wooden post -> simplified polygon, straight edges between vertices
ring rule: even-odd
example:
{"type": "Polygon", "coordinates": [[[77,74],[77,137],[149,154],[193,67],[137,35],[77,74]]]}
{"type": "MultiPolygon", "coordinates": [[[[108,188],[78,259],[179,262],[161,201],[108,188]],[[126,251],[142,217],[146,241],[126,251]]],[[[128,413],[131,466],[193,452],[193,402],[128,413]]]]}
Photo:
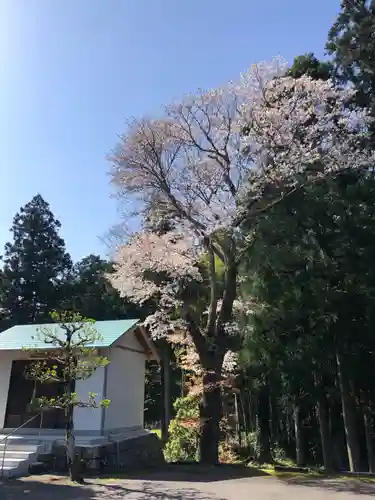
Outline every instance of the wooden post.
{"type": "Polygon", "coordinates": [[[238,442],[241,448],[242,446],[242,440],[240,423],[239,412],[238,401],[238,397],[236,392],[234,392],[235,404],[236,424],[236,430],[238,442]]]}
{"type": "Polygon", "coordinates": [[[171,404],[170,381],[170,369],[169,348],[167,344],[163,344],[162,349],[162,378],[163,386],[164,406],[164,410],[162,426],[162,439],[165,443],[168,439],[168,433],[169,425],[171,418],[171,404]]]}

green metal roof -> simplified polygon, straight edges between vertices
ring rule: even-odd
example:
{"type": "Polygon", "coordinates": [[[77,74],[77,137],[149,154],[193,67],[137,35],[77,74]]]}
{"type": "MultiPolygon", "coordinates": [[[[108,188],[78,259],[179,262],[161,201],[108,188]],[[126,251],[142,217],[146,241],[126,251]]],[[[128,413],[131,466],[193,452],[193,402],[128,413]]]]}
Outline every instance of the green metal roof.
{"type": "MultiPolygon", "coordinates": [[[[30,349],[49,349],[55,347],[50,344],[45,344],[40,337],[43,330],[49,328],[55,333],[60,334],[62,339],[65,337],[64,332],[61,328],[58,323],[52,323],[50,324],[16,325],[0,333],[0,350],[22,350],[23,348],[30,349]]],[[[92,345],[87,345],[87,347],[109,347],[124,334],[132,329],[139,321],[138,319],[131,319],[127,320],[97,321],[92,325],[100,338],[92,345]]]]}

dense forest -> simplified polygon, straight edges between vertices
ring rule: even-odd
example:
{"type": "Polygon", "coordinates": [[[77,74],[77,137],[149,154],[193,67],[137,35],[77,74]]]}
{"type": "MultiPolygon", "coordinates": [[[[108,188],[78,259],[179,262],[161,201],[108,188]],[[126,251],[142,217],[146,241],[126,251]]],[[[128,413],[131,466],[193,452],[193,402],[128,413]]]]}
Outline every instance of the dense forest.
{"type": "Polygon", "coordinates": [[[343,0],[338,18],[327,35],[327,60],[321,62],[312,54],[299,55],[287,68],[278,60],[251,68],[245,83],[195,95],[179,105],[167,106],[164,118],[131,121],[112,159],[112,183],[127,200],[141,200],[142,229],[125,242],[111,263],[93,254],[73,264],[59,232],[60,226],[46,201],[38,194],[15,215],[12,228],[13,239],[4,249],[0,291],[2,329],[17,324],[47,322],[51,311],[73,310],[95,320],[140,317],[163,353],[164,366],[148,365],[145,414],[146,425],[164,426],[164,438],[171,417],[165,455],[171,460],[196,459],[210,464],[235,457],[266,463],[291,459],[299,465],[321,466],[328,470],[375,471],[375,263],[375,182],[373,149],[375,141],[375,1],[343,0]]]}

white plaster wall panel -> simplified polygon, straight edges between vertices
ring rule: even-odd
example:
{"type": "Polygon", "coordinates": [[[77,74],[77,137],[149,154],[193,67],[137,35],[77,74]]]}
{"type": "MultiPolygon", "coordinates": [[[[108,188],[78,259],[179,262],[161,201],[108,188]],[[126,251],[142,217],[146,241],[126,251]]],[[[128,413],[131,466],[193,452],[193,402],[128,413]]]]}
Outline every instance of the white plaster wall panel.
{"type": "MultiPolygon", "coordinates": [[[[75,408],[74,413],[74,428],[78,431],[95,431],[97,432],[101,430],[102,413],[102,409],[100,408],[75,408]]],[[[89,391],[97,394],[96,398],[98,402],[103,399],[104,377],[104,368],[100,367],[88,379],[82,380],[77,380],[75,392],[76,391],[78,399],[84,401],[88,400],[89,391]]]]}
{"type": "MultiPolygon", "coordinates": [[[[104,428],[107,430],[137,426],[143,426],[144,416],[144,396],[145,374],[145,355],[115,347],[110,351],[110,363],[107,369],[107,398],[111,400],[111,404],[106,411],[104,428]]],[[[136,349],[140,349],[138,342],[136,349]]]]}

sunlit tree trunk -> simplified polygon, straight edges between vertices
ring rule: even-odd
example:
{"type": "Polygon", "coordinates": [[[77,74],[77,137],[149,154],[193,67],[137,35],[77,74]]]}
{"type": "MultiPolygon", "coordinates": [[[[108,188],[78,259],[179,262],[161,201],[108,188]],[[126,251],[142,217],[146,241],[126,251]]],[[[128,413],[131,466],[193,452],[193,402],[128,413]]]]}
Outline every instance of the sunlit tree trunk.
{"type": "Polygon", "coordinates": [[[336,358],[340,391],[342,410],[346,439],[348,456],[350,471],[352,472],[356,472],[360,471],[360,451],[358,438],[357,434],[355,414],[355,408],[353,399],[350,393],[350,390],[345,371],[345,367],[343,367],[343,360],[341,355],[337,350],[336,354],[336,358]]]}
{"type": "Polygon", "coordinates": [[[303,438],[303,434],[301,420],[301,413],[299,404],[297,402],[294,407],[293,415],[294,423],[295,436],[296,448],[296,464],[300,467],[305,465],[304,447],[303,438]]]}
{"type": "Polygon", "coordinates": [[[365,433],[366,445],[368,461],[368,469],[371,473],[375,472],[375,453],[374,446],[373,423],[373,418],[369,406],[365,403],[362,410],[363,414],[363,417],[365,433]]]}

